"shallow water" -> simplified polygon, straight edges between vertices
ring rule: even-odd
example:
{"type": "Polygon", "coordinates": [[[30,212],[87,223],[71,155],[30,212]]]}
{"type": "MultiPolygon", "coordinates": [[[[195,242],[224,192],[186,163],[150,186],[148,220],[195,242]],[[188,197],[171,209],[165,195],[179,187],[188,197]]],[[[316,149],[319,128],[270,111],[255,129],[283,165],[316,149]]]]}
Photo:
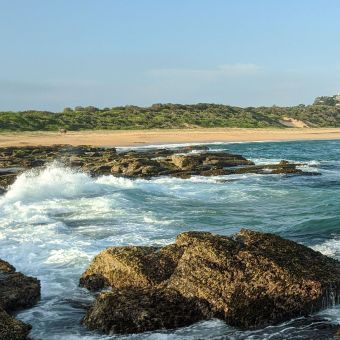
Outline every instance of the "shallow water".
{"type": "Polygon", "coordinates": [[[104,176],[94,179],[82,173],[67,169],[56,163],[39,172],[28,172],[21,175],[6,194],[0,197],[0,258],[7,260],[23,273],[38,277],[42,284],[42,300],[36,307],[19,313],[19,318],[34,325],[30,336],[34,339],[163,339],[285,339],[292,338],[303,339],[324,338],[322,331],[330,324],[340,322],[340,307],[332,307],[309,318],[302,318],[283,324],[251,332],[242,332],[234,329],[217,320],[206,321],[175,331],[146,333],[142,335],[107,337],[87,330],[81,326],[80,321],[84,314],[84,307],[94,298],[86,290],[78,288],[79,277],[94,255],[109,245],[162,245],[172,242],[178,233],[189,230],[203,230],[228,235],[238,231],[242,227],[276,233],[317,249],[327,255],[340,259],[340,141],[310,141],[298,142],[211,144],[211,150],[226,150],[242,154],[258,163],[269,163],[284,159],[306,162],[305,171],[319,171],[323,176],[292,177],[277,175],[240,175],[208,178],[194,177],[188,180],[169,178],[161,178],[150,180],[133,180],[104,176]]]}

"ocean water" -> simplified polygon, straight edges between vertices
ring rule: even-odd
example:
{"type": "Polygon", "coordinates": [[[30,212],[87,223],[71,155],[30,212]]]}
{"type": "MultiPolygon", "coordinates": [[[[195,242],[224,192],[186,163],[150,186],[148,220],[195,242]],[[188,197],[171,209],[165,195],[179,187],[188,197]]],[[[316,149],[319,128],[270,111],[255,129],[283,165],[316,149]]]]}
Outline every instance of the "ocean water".
{"type": "Polygon", "coordinates": [[[321,172],[321,176],[241,175],[221,177],[194,177],[190,179],[158,178],[149,181],[140,179],[132,180],[106,176],[91,178],[86,174],[65,168],[54,162],[44,170],[27,172],[20,176],[5,195],[0,196],[0,258],[7,260],[23,273],[40,278],[42,286],[42,300],[37,306],[19,313],[17,317],[33,325],[31,339],[293,339],[318,339],[327,338],[329,326],[340,322],[340,307],[334,306],[307,318],[301,318],[282,324],[254,331],[243,332],[233,328],[218,320],[211,320],[173,331],[154,332],[136,335],[108,337],[85,329],[80,322],[84,314],[84,307],[93,300],[93,295],[77,286],[79,278],[93,256],[108,246],[117,245],[164,245],[173,241],[178,233],[190,230],[209,231],[229,235],[244,227],[278,234],[301,243],[340,260],[340,141],[308,141],[300,142],[209,144],[210,150],[225,150],[241,154],[257,163],[272,163],[283,159],[305,162],[304,170],[321,172]]]}

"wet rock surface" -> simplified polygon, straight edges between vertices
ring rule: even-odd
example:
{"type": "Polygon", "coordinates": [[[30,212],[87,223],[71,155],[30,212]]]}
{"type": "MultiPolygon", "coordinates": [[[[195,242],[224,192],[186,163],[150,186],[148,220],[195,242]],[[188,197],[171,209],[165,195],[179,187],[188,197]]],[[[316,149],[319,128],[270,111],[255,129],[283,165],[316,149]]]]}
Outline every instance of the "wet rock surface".
{"type": "Polygon", "coordinates": [[[282,160],[279,164],[257,165],[240,155],[224,152],[209,151],[206,146],[194,146],[171,149],[151,149],[135,151],[117,152],[116,148],[106,148],[87,146],[53,145],[54,146],[22,147],[10,147],[0,148],[0,190],[2,191],[15,181],[16,177],[24,170],[41,167],[54,161],[58,161],[68,166],[86,171],[94,176],[111,174],[117,176],[122,176],[132,178],[151,178],[157,176],[171,176],[185,178],[195,175],[211,176],[249,173],[274,174],[314,175],[319,173],[305,172],[298,168],[301,164],[290,163],[282,160]]]}
{"type": "Polygon", "coordinates": [[[3,340],[23,340],[27,339],[27,336],[30,330],[31,330],[31,326],[22,322],[19,320],[17,320],[8,314],[7,312],[0,308],[0,339],[3,340]]]}
{"type": "Polygon", "coordinates": [[[6,339],[10,340],[19,339],[26,339],[27,336],[31,328],[31,326],[20,321],[11,316],[11,313],[17,310],[30,307],[37,303],[40,297],[40,281],[34,278],[26,276],[19,272],[16,272],[15,268],[5,261],[0,260],[0,339],[6,339]]]}
{"type": "Polygon", "coordinates": [[[307,247],[271,234],[267,234],[244,229],[230,237],[216,235],[205,232],[188,232],[179,234],[174,244],[162,248],[148,247],[111,247],[98,254],[81,277],[80,284],[92,290],[99,290],[106,287],[112,287],[112,291],[99,294],[95,303],[88,311],[84,319],[84,324],[91,329],[95,329],[109,334],[142,332],[151,330],[173,328],[212,318],[219,318],[231,325],[244,329],[258,328],[288,320],[300,316],[305,316],[338,302],[340,294],[340,262],[327,257],[307,247]]]}
{"type": "Polygon", "coordinates": [[[131,288],[119,289],[121,290],[114,289],[110,292],[104,292],[99,295],[94,305],[89,310],[84,319],[84,323],[89,329],[98,330],[106,334],[125,333],[137,333],[161,329],[170,329],[187,326],[195,322],[205,319],[207,308],[202,301],[201,306],[196,299],[184,298],[179,292],[169,289],[145,288],[131,288]]]}

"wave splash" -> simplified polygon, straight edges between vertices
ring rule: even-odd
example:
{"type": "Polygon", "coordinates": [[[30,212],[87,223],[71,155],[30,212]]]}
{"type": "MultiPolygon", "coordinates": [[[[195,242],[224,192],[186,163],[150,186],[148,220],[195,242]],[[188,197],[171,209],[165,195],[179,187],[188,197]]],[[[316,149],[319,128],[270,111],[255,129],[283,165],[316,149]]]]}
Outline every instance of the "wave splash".
{"type": "Polygon", "coordinates": [[[48,199],[57,199],[64,198],[68,199],[86,195],[99,195],[105,193],[109,187],[115,186],[122,187],[132,187],[132,181],[127,179],[117,178],[110,176],[102,176],[96,179],[83,172],[68,168],[57,162],[53,162],[43,169],[35,169],[27,171],[18,176],[15,182],[10,186],[8,191],[0,201],[0,204],[19,201],[26,202],[42,201],[48,199]]]}

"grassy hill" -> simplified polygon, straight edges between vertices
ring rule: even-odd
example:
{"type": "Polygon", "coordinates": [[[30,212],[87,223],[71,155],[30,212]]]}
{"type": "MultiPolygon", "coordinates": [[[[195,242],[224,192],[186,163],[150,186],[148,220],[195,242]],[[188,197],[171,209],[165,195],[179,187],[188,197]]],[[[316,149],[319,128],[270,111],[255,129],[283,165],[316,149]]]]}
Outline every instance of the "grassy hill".
{"type": "Polygon", "coordinates": [[[150,107],[127,106],[99,109],[91,106],[85,107],[65,108],[63,112],[33,111],[11,112],[0,112],[0,131],[53,131],[63,127],[69,130],[99,130],[106,129],[110,130],[125,129],[179,128],[210,127],[224,127],[259,128],[271,127],[284,128],[283,119],[287,117],[300,120],[312,127],[340,127],[340,104],[336,101],[328,101],[324,98],[334,98],[338,96],[331,97],[318,97],[312,105],[302,105],[290,107],[249,107],[245,108],[214,104],[198,104],[192,105],[170,104],[155,104],[150,107]]]}

